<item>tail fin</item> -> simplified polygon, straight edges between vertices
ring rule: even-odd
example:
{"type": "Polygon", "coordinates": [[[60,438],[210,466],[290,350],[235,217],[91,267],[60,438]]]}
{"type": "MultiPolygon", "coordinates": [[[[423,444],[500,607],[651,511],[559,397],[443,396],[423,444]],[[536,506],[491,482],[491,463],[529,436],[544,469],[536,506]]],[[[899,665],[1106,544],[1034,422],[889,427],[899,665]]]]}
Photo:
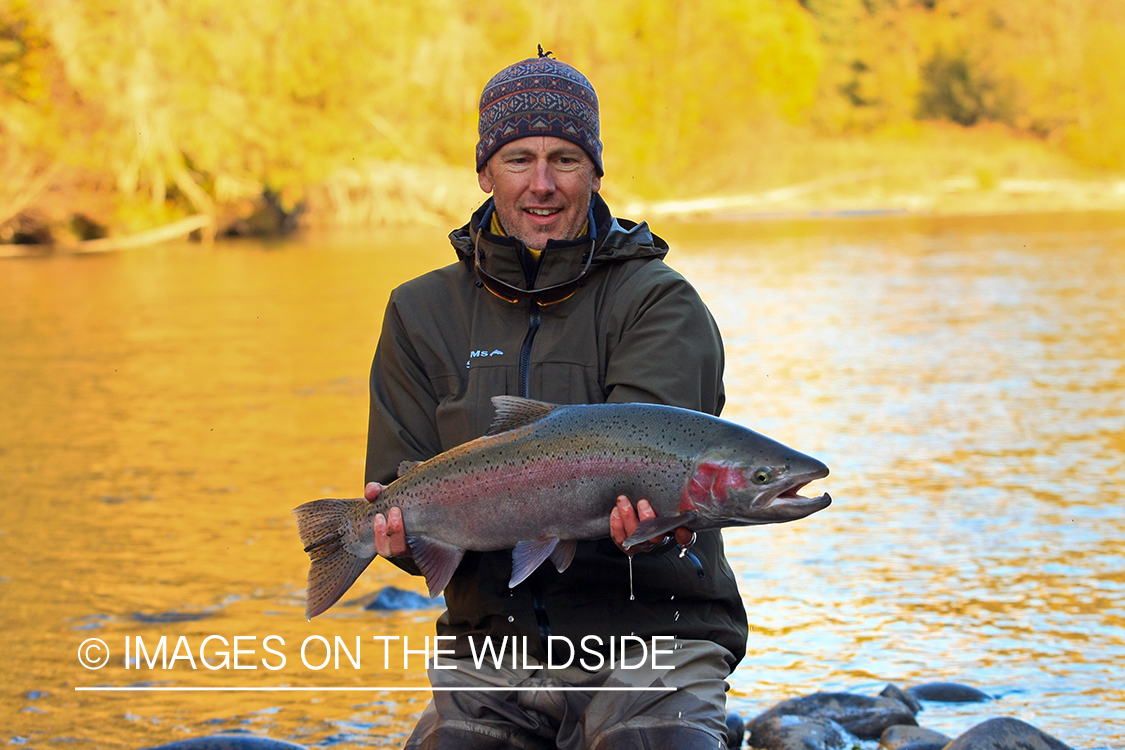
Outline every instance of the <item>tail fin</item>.
{"type": "Polygon", "coordinates": [[[366,552],[369,545],[361,543],[347,510],[358,503],[367,503],[363,500],[323,499],[303,504],[292,511],[297,521],[300,538],[311,560],[306,593],[306,617],[310,619],[324,612],[340,599],[375,557],[373,544],[370,545],[370,554],[355,554],[348,549],[366,552]]]}

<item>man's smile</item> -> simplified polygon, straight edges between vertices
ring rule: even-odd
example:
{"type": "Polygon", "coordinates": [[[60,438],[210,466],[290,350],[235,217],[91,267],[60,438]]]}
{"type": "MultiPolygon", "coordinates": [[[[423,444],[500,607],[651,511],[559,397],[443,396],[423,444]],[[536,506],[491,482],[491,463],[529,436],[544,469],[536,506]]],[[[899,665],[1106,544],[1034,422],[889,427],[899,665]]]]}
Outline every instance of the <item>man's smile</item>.
{"type": "Polygon", "coordinates": [[[523,211],[534,225],[541,227],[546,227],[555,223],[556,219],[562,212],[563,208],[547,208],[525,207],[523,211]]]}

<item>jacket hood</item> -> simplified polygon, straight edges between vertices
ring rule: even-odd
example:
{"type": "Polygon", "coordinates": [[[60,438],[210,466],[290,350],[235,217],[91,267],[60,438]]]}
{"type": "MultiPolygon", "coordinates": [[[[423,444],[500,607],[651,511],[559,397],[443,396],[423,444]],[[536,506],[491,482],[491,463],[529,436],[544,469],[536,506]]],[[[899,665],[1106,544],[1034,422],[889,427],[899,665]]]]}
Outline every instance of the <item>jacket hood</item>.
{"type": "MultiPolygon", "coordinates": [[[[492,275],[518,288],[530,290],[564,283],[579,276],[585,266],[591,244],[588,236],[566,241],[549,240],[536,267],[524,243],[516,238],[496,235],[481,227],[481,222],[493,203],[491,197],[474,212],[469,222],[448,236],[458,256],[470,269],[474,267],[474,254],[478,240],[482,266],[492,275]]],[[[652,233],[645,222],[638,223],[613,217],[608,206],[597,192],[591,198],[596,229],[591,266],[639,258],[663,258],[668,252],[667,242],[652,233]]]]}

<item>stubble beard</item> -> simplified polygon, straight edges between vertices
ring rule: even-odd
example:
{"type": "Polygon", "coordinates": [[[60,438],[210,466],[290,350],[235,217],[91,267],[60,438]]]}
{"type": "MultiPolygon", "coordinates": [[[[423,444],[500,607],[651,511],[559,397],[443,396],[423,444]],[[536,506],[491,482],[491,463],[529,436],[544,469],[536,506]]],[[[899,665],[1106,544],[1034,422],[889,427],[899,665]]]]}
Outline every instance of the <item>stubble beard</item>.
{"type": "Polygon", "coordinates": [[[591,192],[587,198],[581,212],[575,214],[569,225],[556,227],[531,225],[524,228],[522,209],[514,208],[510,210],[497,206],[496,211],[501,224],[506,234],[523,242],[528,248],[540,251],[544,249],[548,240],[568,241],[577,238],[587,219],[593,193],[591,192]]]}

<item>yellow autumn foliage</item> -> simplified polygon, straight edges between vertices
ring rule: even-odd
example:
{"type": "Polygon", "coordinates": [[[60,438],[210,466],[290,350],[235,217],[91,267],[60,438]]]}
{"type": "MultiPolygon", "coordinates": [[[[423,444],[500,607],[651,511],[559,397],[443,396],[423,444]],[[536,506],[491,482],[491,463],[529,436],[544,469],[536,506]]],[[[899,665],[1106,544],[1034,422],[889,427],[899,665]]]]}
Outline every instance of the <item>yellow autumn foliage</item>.
{"type": "Polygon", "coordinates": [[[372,175],[413,175],[414,193],[425,194],[426,169],[445,179],[451,168],[462,168],[471,187],[477,98],[485,81],[505,64],[534,55],[537,42],[589,75],[601,98],[607,173],[629,177],[623,193],[650,198],[736,189],[769,173],[767,138],[867,138],[920,121],[950,122],[962,128],[993,122],[1035,137],[1098,169],[1125,170],[1125,88],[1117,78],[1125,66],[1125,3],[1082,0],[623,0],[455,2],[451,0],[238,0],[0,0],[0,169],[11,176],[0,190],[0,225],[45,196],[109,195],[118,217],[134,214],[140,224],[187,213],[218,214],[269,189],[289,205],[308,195],[335,195],[320,206],[348,206],[383,183],[372,175]]]}

